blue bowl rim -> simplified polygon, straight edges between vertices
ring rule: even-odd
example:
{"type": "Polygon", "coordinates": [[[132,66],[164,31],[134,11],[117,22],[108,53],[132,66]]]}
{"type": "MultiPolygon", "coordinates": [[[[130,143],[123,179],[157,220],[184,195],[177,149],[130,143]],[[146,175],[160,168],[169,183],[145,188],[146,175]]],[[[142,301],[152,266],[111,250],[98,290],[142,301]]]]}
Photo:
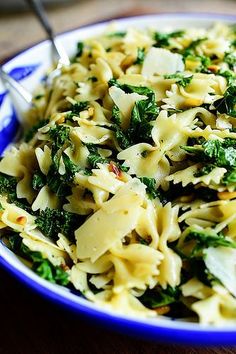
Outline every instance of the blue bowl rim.
{"type": "MultiPolygon", "coordinates": [[[[181,328],[169,328],[165,326],[151,323],[144,323],[132,318],[117,316],[116,313],[110,314],[101,310],[93,309],[85,305],[74,302],[38,283],[9,263],[0,255],[0,265],[6,270],[23,283],[44,297],[64,307],[99,323],[105,326],[112,326],[113,329],[125,333],[127,329],[131,335],[138,336],[145,339],[168,343],[185,344],[199,346],[217,346],[222,345],[229,346],[236,345],[236,329],[229,328],[224,330],[216,327],[205,327],[200,325],[196,328],[185,329],[181,328]]],[[[162,17],[168,16],[169,17],[204,17],[217,20],[225,20],[236,21],[236,15],[214,13],[178,12],[170,13],[167,12],[163,13],[153,13],[142,15],[122,17],[118,17],[95,22],[81,26],[58,33],[58,36],[84,28],[90,27],[99,24],[104,24],[109,23],[113,19],[119,21],[138,18],[142,18],[151,16],[162,17]]],[[[19,51],[3,60],[1,64],[6,64],[21,54],[48,40],[43,40],[19,51]]]]}

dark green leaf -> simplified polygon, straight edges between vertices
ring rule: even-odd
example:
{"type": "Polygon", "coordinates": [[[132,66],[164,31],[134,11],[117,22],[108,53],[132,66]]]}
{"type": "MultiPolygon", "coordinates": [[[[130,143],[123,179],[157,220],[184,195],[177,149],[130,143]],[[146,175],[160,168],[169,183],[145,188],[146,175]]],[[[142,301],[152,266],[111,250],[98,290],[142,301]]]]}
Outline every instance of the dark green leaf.
{"type": "Polygon", "coordinates": [[[184,150],[192,155],[194,161],[207,162],[211,164],[221,167],[231,167],[236,166],[236,139],[229,139],[227,138],[221,141],[217,139],[213,140],[204,141],[201,146],[184,146],[182,147],[184,150]]]}
{"type": "Polygon", "coordinates": [[[200,177],[204,175],[208,175],[216,166],[212,165],[213,164],[209,164],[207,165],[206,165],[199,169],[194,173],[194,177],[200,177]]]}
{"type": "Polygon", "coordinates": [[[57,126],[50,128],[49,132],[48,133],[52,141],[52,146],[53,156],[61,147],[62,149],[63,145],[69,141],[69,137],[70,129],[68,126],[61,125],[57,125],[57,126]]]}
{"type": "Polygon", "coordinates": [[[78,42],[77,44],[77,48],[76,57],[78,58],[82,56],[84,48],[84,43],[82,42],[78,42]]]}
{"type": "Polygon", "coordinates": [[[125,37],[126,33],[125,31],[116,31],[118,32],[114,32],[107,34],[107,37],[111,38],[114,37],[120,37],[121,38],[125,37]]]}
{"type": "Polygon", "coordinates": [[[193,75],[185,76],[184,75],[180,73],[175,73],[177,74],[164,75],[164,78],[167,79],[176,79],[176,83],[183,87],[187,87],[185,86],[189,85],[193,78],[193,75]]]}
{"type": "Polygon", "coordinates": [[[217,233],[212,230],[211,232],[207,231],[197,231],[191,230],[186,237],[184,242],[195,241],[195,244],[192,249],[189,256],[190,258],[198,256],[202,256],[202,250],[209,247],[227,247],[236,248],[236,242],[226,239],[223,233],[217,233]]]}
{"type": "Polygon", "coordinates": [[[153,45],[156,47],[166,47],[170,45],[170,39],[172,38],[176,38],[181,37],[183,36],[185,32],[181,30],[182,31],[175,31],[170,33],[166,33],[156,32],[154,34],[154,39],[156,43],[153,45]]]}
{"type": "Polygon", "coordinates": [[[34,190],[39,191],[46,183],[46,176],[40,171],[38,171],[34,173],[32,179],[32,186],[34,190]]]}
{"type": "Polygon", "coordinates": [[[38,129],[42,128],[44,126],[49,123],[49,119],[42,119],[40,120],[33,126],[28,130],[25,132],[24,137],[25,142],[29,142],[34,136],[37,133],[38,129]]]}
{"type": "Polygon", "coordinates": [[[233,170],[229,170],[224,176],[222,180],[222,183],[226,185],[227,185],[231,184],[236,183],[236,169],[231,169],[233,170]]]}
{"type": "Polygon", "coordinates": [[[46,208],[44,211],[41,211],[39,216],[37,217],[35,222],[37,226],[42,232],[46,236],[55,241],[57,241],[59,232],[66,236],[70,240],[74,240],[74,231],[80,226],[81,222],[81,218],[79,215],[62,210],[58,210],[46,208]]]}
{"type": "Polygon", "coordinates": [[[192,41],[189,45],[189,46],[185,48],[182,52],[182,55],[186,58],[191,55],[195,55],[196,53],[196,49],[202,42],[207,40],[209,38],[205,37],[204,38],[200,38],[192,41]]]}
{"type": "Polygon", "coordinates": [[[220,113],[225,113],[232,117],[236,118],[236,85],[231,85],[233,86],[229,86],[227,90],[225,92],[223,97],[215,101],[214,104],[215,109],[220,113]]]}
{"type": "Polygon", "coordinates": [[[229,70],[220,70],[217,72],[217,76],[218,75],[225,77],[229,85],[231,85],[236,84],[236,76],[234,72],[229,70]]]}
{"type": "Polygon", "coordinates": [[[155,287],[155,288],[150,290],[150,289],[146,290],[145,292],[139,299],[143,304],[149,308],[153,308],[151,309],[157,308],[163,306],[169,305],[173,303],[178,302],[180,297],[180,292],[179,288],[176,287],[174,288],[168,285],[166,289],[163,289],[159,286],[155,287]]]}
{"type": "Polygon", "coordinates": [[[235,53],[226,53],[224,57],[224,62],[226,62],[228,64],[229,68],[229,69],[234,70],[234,69],[236,66],[236,57],[235,53]]]}
{"type": "Polygon", "coordinates": [[[121,113],[119,109],[116,105],[114,105],[112,111],[112,116],[111,118],[112,122],[113,122],[119,126],[121,125],[121,113]]]}
{"type": "Polygon", "coordinates": [[[14,177],[13,177],[0,173],[0,195],[7,196],[9,201],[12,202],[17,199],[16,192],[17,179],[14,177]]]}
{"type": "Polygon", "coordinates": [[[22,239],[17,233],[12,233],[9,237],[9,244],[12,251],[18,255],[32,262],[32,270],[36,272],[39,276],[53,283],[57,283],[57,284],[66,286],[69,282],[68,275],[62,268],[58,266],[54,266],[49,260],[44,258],[40,252],[31,251],[28,247],[23,244],[22,239]]]}
{"type": "Polygon", "coordinates": [[[137,51],[137,57],[134,63],[135,64],[142,64],[144,60],[145,56],[145,48],[138,48],[137,51]]]}

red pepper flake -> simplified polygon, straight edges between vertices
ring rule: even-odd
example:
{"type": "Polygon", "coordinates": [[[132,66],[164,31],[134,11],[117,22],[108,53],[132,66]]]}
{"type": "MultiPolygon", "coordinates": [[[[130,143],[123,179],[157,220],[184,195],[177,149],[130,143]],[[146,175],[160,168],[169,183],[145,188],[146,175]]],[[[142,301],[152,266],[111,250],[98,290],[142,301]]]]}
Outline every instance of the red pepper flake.
{"type": "Polygon", "coordinates": [[[154,309],[157,313],[158,315],[162,315],[166,314],[170,311],[170,307],[168,306],[162,306],[154,309]]]}
{"type": "Polygon", "coordinates": [[[219,70],[219,66],[215,65],[211,65],[207,67],[207,69],[214,73],[217,73],[219,70]]]}
{"type": "Polygon", "coordinates": [[[19,216],[18,218],[17,216],[16,222],[21,225],[24,225],[26,222],[26,217],[24,216],[19,216]]]}
{"type": "Polygon", "coordinates": [[[122,177],[122,171],[118,168],[114,162],[110,162],[108,168],[109,171],[114,173],[115,174],[117,179],[121,179],[122,177]]]}

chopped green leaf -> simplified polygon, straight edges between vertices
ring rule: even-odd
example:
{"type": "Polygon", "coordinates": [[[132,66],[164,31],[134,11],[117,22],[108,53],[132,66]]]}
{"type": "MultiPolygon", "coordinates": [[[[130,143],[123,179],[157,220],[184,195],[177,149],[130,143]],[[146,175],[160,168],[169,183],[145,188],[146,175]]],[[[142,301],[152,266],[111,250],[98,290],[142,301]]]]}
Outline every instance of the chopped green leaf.
{"type": "Polygon", "coordinates": [[[198,171],[194,173],[194,177],[200,177],[204,175],[208,175],[216,166],[212,165],[213,164],[208,164],[197,170],[198,171]]]}
{"type": "Polygon", "coordinates": [[[119,145],[122,149],[125,149],[132,145],[132,142],[125,132],[123,132],[121,128],[117,125],[116,125],[112,128],[114,129],[116,138],[119,145]]]}
{"type": "Polygon", "coordinates": [[[234,72],[229,70],[220,70],[217,72],[217,76],[218,75],[225,77],[229,85],[231,85],[236,84],[236,76],[234,72]]]}
{"type": "Polygon", "coordinates": [[[233,184],[235,184],[236,182],[236,169],[232,169],[232,170],[230,169],[224,176],[222,180],[222,183],[226,185],[233,184]]]}
{"type": "Polygon", "coordinates": [[[156,186],[156,182],[154,178],[143,177],[139,177],[140,181],[146,185],[147,192],[151,199],[153,199],[159,196],[158,195],[158,194],[156,186]]]}
{"type": "Polygon", "coordinates": [[[90,153],[88,157],[87,156],[87,161],[88,161],[92,168],[97,168],[97,164],[99,163],[104,164],[104,163],[108,163],[108,160],[102,157],[98,152],[98,147],[97,149],[96,145],[90,144],[86,144],[87,147],[90,153]]]}
{"type": "Polygon", "coordinates": [[[40,212],[40,215],[36,218],[35,222],[37,226],[42,232],[46,236],[55,241],[57,241],[59,232],[67,237],[70,240],[74,241],[74,232],[81,224],[81,216],[63,210],[59,210],[46,208],[45,210],[40,212]]]}
{"type": "Polygon", "coordinates": [[[202,256],[202,252],[204,248],[213,247],[227,247],[236,248],[236,242],[226,239],[223,233],[216,233],[214,230],[210,231],[199,231],[191,230],[186,237],[184,242],[195,241],[195,243],[191,251],[189,256],[190,258],[200,256],[202,256]]]}
{"type": "Polygon", "coordinates": [[[229,69],[234,70],[234,69],[236,66],[236,54],[234,53],[226,53],[224,57],[224,62],[226,62],[228,64],[229,68],[229,69]]]}
{"type": "Polygon", "coordinates": [[[156,47],[166,47],[170,45],[170,39],[172,38],[176,38],[181,37],[183,36],[185,32],[181,30],[182,31],[175,31],[170,33],[166,33],[156,32],[154,34],[154,39],[156,43],[153,45],[156,47]]]}
{"type": "Polygon", "coordinates": [[[92,82],[97,82],[98,81],[97,77],[93,76],[92,76],[87,79],[92,82]]]}
{"type": "Polygon", "coordinates": [[[196,49],[202,42],[207,40],[209,38],[205,37],[204,38],[200,38],[192,41],[189,45],[189,46],[184,49],[182,53],[182,56],[183,54],[184,58],[187,58],[189,56],[197,54],[196,53],[196,49]]]}
{"type": "Polygon", "coordinates": [[[89,104],[89,102],[87,101],[82,101],[80,102],[76,102],[76,103],[72,105],[71,110],[71,112],[67,115],[66,120],[71,120],[72,122],[73,116],[79,116],[80,112],[86,110],[88,108],[89,104]]]}
{"type": "Polygon", "coordinates": [[[133,63],[136,64],[142,64],[144,60],[145,56],[145,48],[138,48],[137,51],[137,57],[135,62],[133,63]]]}
{"type": "Polygon", "coordinates": [[[7,196],[10,203],[11,202],[15,201],[17,198],[16,193],[17,179],[14,177],[13,177],[0,173],[0,195],[7,196]]]}
{"type": "Polygon", "coordinates": [[[228,88],[225,92],[223,98],[221,98],[217,100],[214,102],[214,106],[219,113],[225,113],[232,117],[236,118],[236,85],[232,85],[228,87],[228,88]]]}
{"type": "Polygon", "coordinates": [[[65,174],[63,174],[63,175],[59,173],[59,161],[57,156],[56,155],[54,156],[46,178],[48,187],[59,197],[63,197],[67,196],[71,194],[71,188],[70,183],[73,182],[74,177],[76,172],[80,171],[80,167],[74,164],[70,159],[65,153],[62,153],[62,156],[65,167],[65,174]]]}
{"type": "Polygon", "coordinates": [[[79,42],[78,41],[77,46],[76,58],[78,58],[82,56],[84,48],[84,43],[83,42],[79,42]]]}
{"type": "Polygon", "coordinates": [[[161,191],[157,188],[156,187],[156,182],[154,178],[145,177],[141,177],[139,178],[142,183],[146,185],[147,188],[146,189],[147,193],[151,200],[152,199],[159,198],[162,203],[164,199],[163,193],[162,195],[161,191]]]}
{"type": "Polygon", "coordinates": [[[39,94],[33,97],[34,100],[38,100],[42,98],[43,96],[44,98],[44,94],[39,94]]]}
{"type": "Polygon", "coordinates": [[[44,258],[40,252],[31,251],[27,246],[23,244],[22,239],[16,232],[9,237],[9,241],[10,247],[15,253],[24,258],[32,262],[32,270],[38,274],[41,277],[51,282],[52,283],[56,283],[60,285],[66,286],[69,282],[68,275],[62,268],[58,266],[54,266],[49,260],[44,258]]]}
{"type": "Polygon", "coordinates": [[[112,32],[108,34],[107,33],[107,37],[111,38],[114,37],[118,37],[122,38],[125,37],[126,33],[126,31],[119,31],[115,32],[112,32]]]}
{"type": "Polygon", "coordinates": [[[180,289],[176,287],[174,288],[168,285],[166,289],[164,289],[159,286],[157,286],[153,289],[149,289],[145,291],[145,293],[138,299],[146,306],[152,309],[172,304],[173,303],[178,302],[180,297],[180,289]]]}
{"type": "Polygon", "coordinates": [[[112,122],[113,122],[119,126],[121,125],[121,113],[119,109],[116,105],[114,105],[112,111],[112,116],[111,118],[112,122]]]}
{"type": "Polygon", "coordinates": [[[60,149],[62,148],[65,143],[69,141],[69,139],[70,127],[63,125],[57,125],[54,127],[50,128],[49,132],[48,133],[52,141],[52,147],[53,155],[60,149]]]}
{"type": "Polygon", "coordinates": [[[175,73],[177,74],[164,75],[164,78],[167,79],[176,79],[176,83],[183,87],[187,87],[185,86],[189,85],[193,78],[193,75],[185,76],[184,75],[180,73],[175,73]]]}
{"type": "Polygon", "coordinates": [[[181,146],[184,150],[192,155],[193,160],[203,162],[208,162],[217,166],[222,167],[232,167],[236,166],[236,139],[231,139],[227,138],[221,141],[217,139],[213,140],[209,140],[202,143],[202,145],[196,146],[181,146]]]}
{"type": "Polygon", "coordinates": [[[25,132],[24,137],[25,142],[27,142],[28,143],[31,139],[32,141],[32,139],[36,133],[37,133],[38,129],[42,128],[44,126],[49,123],[49,119],[42,119],[40,120],[33,126],[28,130],[25,132]]]}
{"type": "Polygon", "coordinates": [[[34,173],[32,179],[32,186],[34,190],[39,191],[46,183],[46,176],[40,171],[38,171],[34,173]]]}

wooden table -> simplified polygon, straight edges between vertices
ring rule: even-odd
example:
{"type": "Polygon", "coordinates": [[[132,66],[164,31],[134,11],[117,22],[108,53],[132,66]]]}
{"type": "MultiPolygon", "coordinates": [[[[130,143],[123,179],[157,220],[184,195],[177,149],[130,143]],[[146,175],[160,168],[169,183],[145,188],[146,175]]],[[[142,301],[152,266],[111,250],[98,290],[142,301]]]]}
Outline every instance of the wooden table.
{"type": "MultiPolygon", "coordinates": [[[[35,294],[8,274],[5,270],[0,269],[0,299],[1,307],[0,354],[72,354],[76,353],[87,354],[99,353],[106,354],[150,354],[154,353],[175,354],[207,354],[211,353],[222,354],[236,353],[236,349],[222,347],[217,349],[211,348],[182,347],[171,345],[156,344],[114,333],[106,329],[95,327],[91,322],[87,323],[77,315],[68,312],[35,294]]],[[[56,31],[63,31],[83,24],[102,19],[142,13],[161,12],[188,11],[213,12],[236,14],[236,0],[167,0],[160,1],[142,0],[95,0],[85,1],[79,0],[70,3],[66,6],[49,8],[49,15],[56,31]]],[[[0,61],[16,51],[44,38],[44,34],[33,16],[29,12],[5,13],[0,12],[0,61]]]]}

